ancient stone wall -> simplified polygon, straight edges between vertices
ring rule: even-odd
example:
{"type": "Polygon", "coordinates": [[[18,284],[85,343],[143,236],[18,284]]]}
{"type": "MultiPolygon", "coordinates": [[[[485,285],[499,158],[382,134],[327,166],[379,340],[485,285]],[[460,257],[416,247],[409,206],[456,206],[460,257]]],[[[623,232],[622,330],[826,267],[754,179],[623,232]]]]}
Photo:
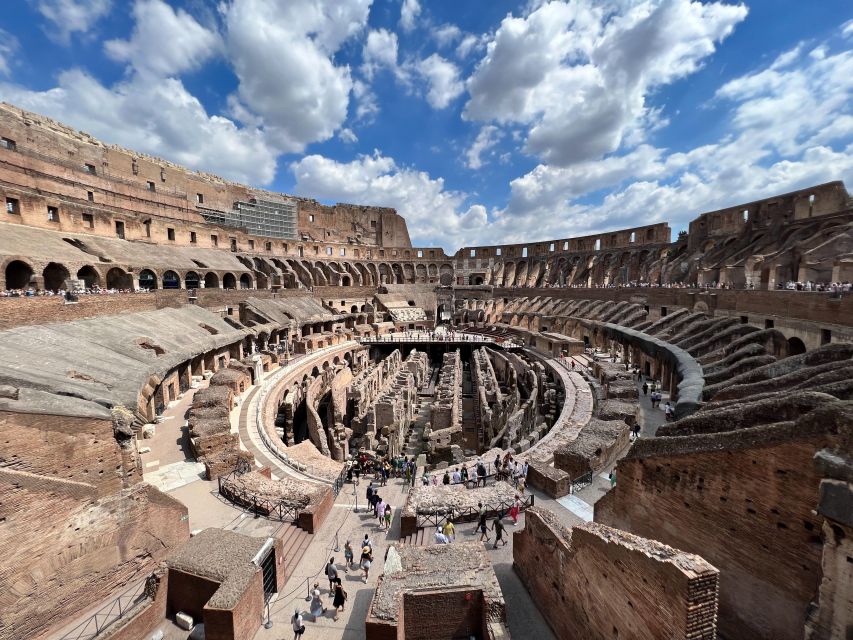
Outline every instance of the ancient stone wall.
{"type": "Polygon", "coordinates": [[[639,441],[617,467],[617,487],[595,505],[595,520],[701,555],[720,570],[719,630],[729,639],[801,639],[805,612],[820,581],[820,520],[814,513],[820,479],[811,461],[817,451],[834,440],[824,427],[783,425],[707,435],[639,441]]]}
{"type": "Polygon", "coordinates": [[[596,523],[588,523],[568,530],[561,525],[554,514],[541,508],[533,507],[526,512],[524,529],[513,534],[513,565],[557,637],[597,640],[624,638],[656,640],[660,638],[699,639],[714,640],[716,636],[717,570],[700,557],[596,523]]]}
{"type": "Polygon", "coordinates": [[[143,580],[171,550],[189,537],[186,507],[154,487],[140,483],[128,490],[98,499],[93,495],[87,498],[60,480],[4,470],[0,472],[0,489],[4,497],[0,510],[0,518],[5,524],[0,530],[0,548],[4,549],[5,556],[0,576],[0,639],[45,638],[50,629],[65,624],[87,608],[121,592],[137,580],[143,580]]]}
{"type": "Polygon", "coordinates": [[[0,426],[3,436],[0,446],[0,466],[41,476],[89,484],[94,487],[100,496],[117,492],[131,480],[131,484],[139,479],[137,468],[125,468],[119,443],[114,435],[112,419],[104,417],[100,419],[59,415],[47,415],[0,411],[0,426]]]}

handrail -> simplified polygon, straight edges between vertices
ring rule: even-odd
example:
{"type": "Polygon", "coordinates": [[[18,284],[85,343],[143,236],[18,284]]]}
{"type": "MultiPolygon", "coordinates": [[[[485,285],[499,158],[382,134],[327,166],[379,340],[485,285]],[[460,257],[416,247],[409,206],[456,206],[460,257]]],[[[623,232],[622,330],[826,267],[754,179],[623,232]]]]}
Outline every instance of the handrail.
{"type": "Polygon", "coordinates": [[[218,478],[219,494],[234,503],[247,508],[257,515],[261,515],[283,521],[297,521],[300,511],[299,507],[286,504],[284,500],[276,501],[265,498],[261,498],[245,489],[236,487],[227,482],[248,472],[238,467],[225,475],[218,478]]]}
{"type": "Polygon", "coordinates": [[[143,602],[149,599],[149,592],[147,588],[148,578],[137,583],[125,591],[116,598],[104,606],[63,636],[58,640],[92,640],[101,634],[117,621],[121,619],[143,602]]]}
{"type": "MultiPolygon", "coordinates": [[[[442,526],[449,518],[456,522],[462,522],[474,520],[479,517],[479,507],[466,507],[459,509],[450,508],[444,509],[435,509],[431,511],[416,511],[416,523],[418,528],[423,528],[427,525],[442,526]]],[[[501,500],[497,505],[490,503],[483,505],[484,513],[501,515],[510,510],[514,501],[501,500]]],[[[524,510],[535,505],[535,497],[532,493],[521,500],[520,511],[524,510]]]]}

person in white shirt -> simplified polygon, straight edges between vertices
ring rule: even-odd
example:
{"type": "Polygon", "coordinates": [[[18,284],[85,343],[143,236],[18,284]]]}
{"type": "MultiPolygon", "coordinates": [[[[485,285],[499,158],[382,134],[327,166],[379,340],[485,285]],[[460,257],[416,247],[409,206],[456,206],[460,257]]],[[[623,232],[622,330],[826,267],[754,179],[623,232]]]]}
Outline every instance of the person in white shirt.
{"type": "Polygon", "coordinates": [[[445,534],[443,533],[440,527],[436,531],[435,536],[435,540],[436,544],[448,544],[449,540],[445,534]]]}
{"type": "Polygon", "coordinates": [[[294,633],[294,640],[299,640],[305,631],[304,621],[299,609],[296,609],[293,616],[291,620],[294,633]]]}

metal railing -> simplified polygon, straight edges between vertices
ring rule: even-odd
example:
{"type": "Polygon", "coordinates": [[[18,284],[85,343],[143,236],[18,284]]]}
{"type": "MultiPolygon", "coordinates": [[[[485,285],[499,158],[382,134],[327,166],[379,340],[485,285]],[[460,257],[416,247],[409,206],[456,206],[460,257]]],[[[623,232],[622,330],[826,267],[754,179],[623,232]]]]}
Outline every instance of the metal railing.
{"type": "Polygon", "coordinates": [[[288,504],[284,500],[278,501],[267,498],[260,497],[241,487],[237,487],[232,481],[248,471],[239,467],[226,475],[218,478],[219,493],[228,500],[251,511],[252,513],[285,522],[297,522],[300,511],[300,507],[288,504]]]}
{"type": "Polygon", "coordinates": [[[571,493],[575,493],[591,485],[593,480],[593,473],[591,470],[576,478],[571,481],[571,493]]]}
{"type": "Polygon", "coordinates": [[[59,640],[91,640],[103,633],[114,624],[136,609],[141,604],[150,600],[147,587],[148,577],[131,587],[116,598],[104,606],[69,632],[65,633],[59,640]]]}
{"type": "MultiPolygon", "coordinates": [[[[451,519],[455,522],[465,522],[477,520],[479,516],[479,507],[451,508],[445,509],[439,509],[427,512],[417,511],[416,516],[417,527],[422,528],[429,526],[437,527],[441,526],[451,519]]],[[[487,516],[496,515],[503,517],[511,508],[514,501],[510,500],[502,500],[496,504],[492,503],[482,505],[487,516]]],[[[535,496],[531,494],[521,500],[520,510],[523,511],[535,504],[535,496]]]]}

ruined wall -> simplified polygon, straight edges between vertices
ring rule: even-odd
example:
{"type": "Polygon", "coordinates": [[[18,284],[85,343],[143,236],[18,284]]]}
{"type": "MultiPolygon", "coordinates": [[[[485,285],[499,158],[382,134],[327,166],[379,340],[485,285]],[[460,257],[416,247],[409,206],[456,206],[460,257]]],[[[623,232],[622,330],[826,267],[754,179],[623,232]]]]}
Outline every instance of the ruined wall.
{"type": "Polygon", "coordinates": [[[87,497],[85,485],[0,469],[0,518],[5,524],[0,530],[0,545],[5,555],[0,574],[0,639],[44,638],[49,629],[66,623],[84,610],[145,577],[170,551],[189,537],[186,507],[155,488],[141,483],[119,493],[98,499],[92,491],[87,497]]]}
{"type": "Polygon", "coordinates": [[[58,415],[47,415],[0,411],[0,429],[4,433],[0,443],[0,466],[9,469],[89,484],[96,488],[98,496],[102,496],[119,491],[122,487],[141,479],[136,468],[125,468],[120,447],[114,435],[112,420],[58,415]]]}
{"type": "Polygon", "coordinates": [[[588,523],[568,530],[561,525],[554,514],[541,508],[533,507],[526,511],[525,529],[513,533],[513,565],[557,637],[597,640],[623,638],[656,640],[662,638],[715,640],[716,636],[717,570],[700,557],[596,523],[588,523]]]}
{"type": "Polygon", "coordinates": [[[594,520],[689,551],[700,554],[720,570],[719,630],[729,639],[802,639],[804,615],[820,581],[820,520],[814,513],[820,479],[811,461],[815,453],[834,438],[817,424],[807,431],[805,426],[778,425],[735,432],[640,441],[617,466],[617,487],[596,504],[594,520]]]}

